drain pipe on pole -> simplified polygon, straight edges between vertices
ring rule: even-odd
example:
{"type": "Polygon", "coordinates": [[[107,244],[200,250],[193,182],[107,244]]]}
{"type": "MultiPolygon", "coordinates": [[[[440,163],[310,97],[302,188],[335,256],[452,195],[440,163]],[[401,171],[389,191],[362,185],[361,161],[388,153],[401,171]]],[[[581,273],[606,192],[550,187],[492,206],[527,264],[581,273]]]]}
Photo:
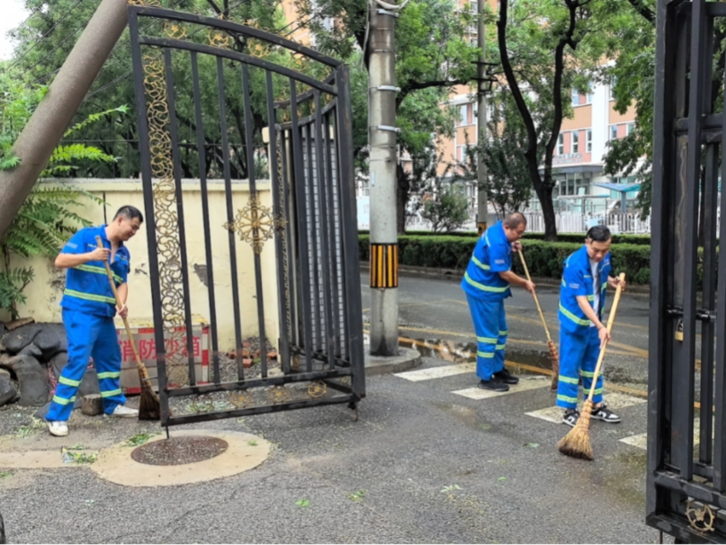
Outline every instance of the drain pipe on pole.
{"type": "Polygon", "coordinates": [[[13,148],[14,153],[22,162],[13,170],[0,172],[0,240],[2,239],[64,134],[127,24],[127,0],[103,0],[99,6],[51,85],[48,92],[35,111],[19,136],[13,148]]]}
{"type": "Polygon", "coordinates": [[[397,134],[401,131],[396,126],[396,94],[398,90],[395,86],[395,20],[398,16],[398,12],[405,4],[398,6],[378,0],[369,0],[370,23],[369,58],[369,97],[370,199],[370,286],[371,292],[370,355],[382,357],[393,357],[398,355],[398,253],[396,172],[397,160],[397,134]]]}

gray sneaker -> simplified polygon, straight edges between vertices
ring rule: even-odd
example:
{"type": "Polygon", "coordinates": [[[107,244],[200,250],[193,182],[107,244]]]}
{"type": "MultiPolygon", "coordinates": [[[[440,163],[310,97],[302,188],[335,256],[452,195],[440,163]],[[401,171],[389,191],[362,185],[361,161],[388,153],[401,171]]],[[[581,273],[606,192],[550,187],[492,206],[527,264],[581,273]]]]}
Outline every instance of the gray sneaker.
{"type": "Polygon", "coordinates": [[[125,418],[131,418],[138,417],[139,413],[136,409],[129,408],[123,405],[117,405],[113,411],[110,415],[111,416],[125,418]]]}
{"type": "Polygon", "coordinates": [[[617,415],[608,409],[606,405],[602,404],[601,406],[596,408],[592,410],[591,417],[594,419],[603,421],[609,423],[617,423],[621,422],[621,418],[617,415]]]}

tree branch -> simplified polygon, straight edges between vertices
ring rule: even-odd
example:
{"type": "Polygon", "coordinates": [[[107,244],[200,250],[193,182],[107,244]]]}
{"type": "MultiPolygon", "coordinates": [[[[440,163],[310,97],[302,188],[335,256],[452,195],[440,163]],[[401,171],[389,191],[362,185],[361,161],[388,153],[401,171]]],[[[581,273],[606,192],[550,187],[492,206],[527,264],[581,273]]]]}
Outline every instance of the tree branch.
{"type": "Polygon", "coordinates": [[[401,91],[397,94],[396,103],[396,107],[397,109],[409,93],[415,91],[430,88],[444,88],[456,85],[465,85],[470,82],[458,79],[457,79],[455,80],[434,80],[421,82],[413,80],[409,80],[401,87],[401,91]]]}
{"type": "Polygon", "coordinates": [[[654,12],[642,3],[642,0],[628,0],[634,10],[644,18],[651,24],[655,25],[656,21],[656,17],[654,12]]]}

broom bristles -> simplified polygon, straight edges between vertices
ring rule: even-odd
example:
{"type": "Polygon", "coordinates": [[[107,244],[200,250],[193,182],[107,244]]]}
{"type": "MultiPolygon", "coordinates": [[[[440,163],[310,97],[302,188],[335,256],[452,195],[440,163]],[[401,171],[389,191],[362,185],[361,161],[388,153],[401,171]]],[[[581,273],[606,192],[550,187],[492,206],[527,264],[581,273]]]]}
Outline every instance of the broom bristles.
{"type": "Polygon", "coordinates": [[[556,347],[553,340],[549,340],[548,345],[552,369],[553,374],[552,375],[551,390],[556,390],[558,386],[559,370],[559,355],[556,347]]]}
{"type": "Polygon", "coordinates": [[[161,418],[160,401],[156,393],[151,386],[150,381],[141,379],[141,392],[139,408],[139,420],[160,420],[161,418]]]}
{"type": "Polygon", "coordinates": [[[570,457],[592,461],[594,457],[590,441],[589,428],[593,405],[592,401],[588,399],[583,405],[581,413],[576,425],[572,429],[566,436],[562,438],[558,444],[558,448],[561,453],[570,457]]]}

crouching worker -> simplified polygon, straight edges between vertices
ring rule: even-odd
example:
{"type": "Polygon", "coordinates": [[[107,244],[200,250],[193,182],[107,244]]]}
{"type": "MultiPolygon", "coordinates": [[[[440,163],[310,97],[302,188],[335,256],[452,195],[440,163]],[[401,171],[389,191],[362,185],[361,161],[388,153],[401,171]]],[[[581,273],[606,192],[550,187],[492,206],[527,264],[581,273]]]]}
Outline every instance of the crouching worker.
{"type": "Polygon", "coordinates": [[[119,210],[111,223],[100,227],[87,227],[77,232],[65,246],[54,262],[57,268],[68,269],[65,289],[61,304],[63,321],[67,335],[68,361],[59,378],[57,388],[46,417],[50,433],[55,436],[68,436],[67,422],[73,409],[77,391],[89,362],[91,356],[94,360],[105,414],[120,417],[138,417],[138,410],[125,407],[126,399],[120,388],[121,354],[114,318],[117,311],[121,317],[127,317],[128,275],[130,268],[130,254],[124,243],[137,233],[143,221],[142,212],[131,206],[124,206],[119,210]],[[105,267],[105,262],[109,262],[122,306],[117,308],[105,267]],[[99,248],[96,240],[97,235],[102,239],[104,248],[99,248]]]}
{"type": "MultiPolygon", "coordinates": [[[[611,234],[606,226],[596,226],[587,231],[585,245],[565,260],[560,295],[559,315],[560,329],[560,365],[556,405],[565,409],[563,423],[574,427],[580,415],[577,407],[580,376],[585,393],[589,392],[601,347],[605,342],[610,340],[610,334],[602,321],[607,287],[617,288],[621,280],[610,276],[611,268],[609,250],[611,243],[611,234]]],[[[621,421],[620,417],[607,408],[603,401],[603,380],[601,372],[597,380],[593,400],[594,406],[591,418],[610,423],[617,423],[621,421]]],[[[626,284],[622,281],[623,290],[626,284]]]]}
{"type": "Polygon", "coordinates": [[[477,243],[463,279],[461,285],[466,294],[477,338],[477,373],[480,388],[500,392],[509,391],[509,384],[518,384],[519,378],[511,375],[505,367],[505,350],[508,331],[504,302],[506,298],[511,296],[510,284],[523,287],[531,293],[536,285],[512,272],[512,251],[518,251],[522,248],[519,240],[524,234],[526,227],[526,218],[520,213],[513,213],[487,230],[477,243]]]}

